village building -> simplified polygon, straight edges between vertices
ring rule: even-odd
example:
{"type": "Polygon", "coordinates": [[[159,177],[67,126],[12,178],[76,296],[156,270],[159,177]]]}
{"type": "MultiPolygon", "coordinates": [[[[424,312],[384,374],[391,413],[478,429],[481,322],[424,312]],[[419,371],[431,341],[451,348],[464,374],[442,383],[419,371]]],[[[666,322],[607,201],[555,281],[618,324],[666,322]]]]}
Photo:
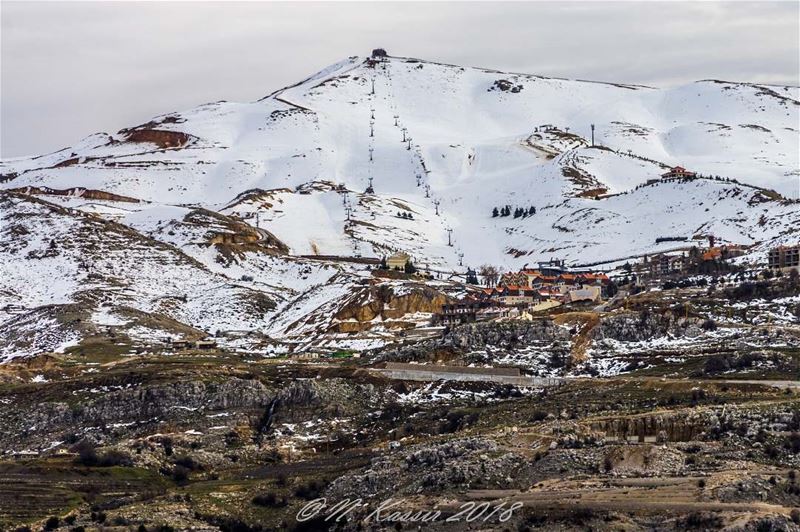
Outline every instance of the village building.
{"type": "Polygon", "coordinates": [[[569,303],[584,302],[596,302],[601,299],[602,291],[601,286],[593,285],[595,286],[587,286],[570,291],[566,294],[566,298],[569,303]]]}
{"type": "Polygon", "coordinates": [[[687,265],[686,257],[682,255],[658,254],[650,257],[645,257],[643,262],[646,268],[646,272],[651,276],[660,276],[684,272],[687,265]]]}
{"type": "Polygon", "coordinates": [[[498,283],[499,286],[518,286],[522,285],[527,286],[532,286],[530,282],[530,278],[527,273],[531,270],[524,270],[519,272],[507,272],[502,275],[498,283]]]}
{"type": "Polygon", "coordinates": [[[217,342],[214,340],[207,339],[205,340],[199,340],[195,343],[195,347],[200,350],[213,349],[217,348],[217,342]]]}
{"type": "Polygon", "coordinates": [[[672,178],[694,178],[697,176],[696,172],[692,172],[680,166],[675,166],[665,173],[660,176],[665,179],[672,178]]]}
{"type": "Polygon", "coordinates": [[[540,262],[538,264],[538,271],[542,274],[546,276],[556,276],[565,271],[566,270],[564,260],[551,260],[550,261],[540,262]]]}
{"type": "Polygon", "coordinates": [[[178,350],[187,349],[191,347],[191,342],[184,340],[174,339],[171,337],[165,337],[164,342],[169,349],[174,350],[178,350]]]}
{"type": "Polygon", "coordinates": [[[411,256],[409,254],[402,252],[398,252],[393,254],[387,258],[386,262],[388,269],[393,270],[403,270],[406,264],[412,260],[411,256]]]}
{"type": "Polygon", "coordinates": [[[779,246],[768,251],[768,268],[777,270],[786,271],[797,268],[800,271],[800,244],[796,245],[790,246],[779,246]]]}
{"type": "Polygon", "coordinates": [[[584,273],[578,273],[577,278],[578,282],[582,285],[588,285],[607,286],[610,282],[610,278],[604,273],[600,273],[586,272],[584,273]]]}
{"type": "Polygon", "coordinates": [[[513,306],[528,305],[532,304],[540,298],[538,291],[532,288],[523,285],[521,286],[512,285],[505,288],[504,294],[499,298],[505,306],[513,306]]]}
{"type": "Polygon", "coordinates": [[[442,325],[451,326],[475,322],[477,312],[484,306],[479,301],[473,300],[466,300],[450,304],[444,304],[439,315],[439,320],[442,325]]]}
{"type": "Polygon", "coordinates": [[[564,270],[563,262],[555,261],[538,264],[546,271],[535,269],[524,269],[518,272],[508,272],[502,276],[495,291],[489,290],[482,296],[496,299],[507,305],[529,305],[550,299],[565,300],[565,295],[571,291],[588,286],[596,286],[600,288],[601,296],[605,294],[610,284],[610,280],[606,274],[601,272],[578,272],[564,270]]]}

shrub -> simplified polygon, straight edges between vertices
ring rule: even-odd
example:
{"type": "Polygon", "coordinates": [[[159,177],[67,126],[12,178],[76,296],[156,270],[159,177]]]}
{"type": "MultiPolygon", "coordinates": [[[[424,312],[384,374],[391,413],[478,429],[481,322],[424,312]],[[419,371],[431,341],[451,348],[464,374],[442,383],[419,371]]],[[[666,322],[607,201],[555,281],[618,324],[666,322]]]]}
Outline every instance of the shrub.
{"type": "Polygon", "coordinates": [[[115,450],[109,450],[101,455],[97,460],[97,465],[102,467],[121,466],[125,466],[129,467],[133,465],[133,461],[129,455],[123,452],[115,450]]]}
{"type": "Polygon", "coordinates": [[[171,438],[167,437],[162,439],[161,442],[163,448],[166,456],[171,456],[173,453],[173,442],[171,438]]]}
{"type": "Polygon", "coordinates": [[[789,437],[786,444],[786,448],[790,450],[794,454],[800,453],[800,433],[796,432],[792,432],[789,437]]]}
{"type": "Polygon", "coordinates": [[[796,508],[790,512],[790,517],[792,521],[796,524],[800,524],[800,511],[796,508]]]}
{"type": "Polygon", "coordinates": [[[171,474],[172,478],[175,482],[179,484],[183,484],[188,481],[189,477],[190,470],[185,467],[180,465],[176,465],[173,469],[171,474]]]}
{"type": "Polygon", "coordinates": [[[533,422],[537,422],[545,420],[549,414],[545,411],[541,410],[535,410],[532,415],[531,417],[531,421],[533,422]]]}
{"type": "Polygon", "coordinates": [[[723,524],[723,519],[719,516],[714,514],[699,512],[696,511],[689,514],[683,519],[679,523],[683,529],[714,529],[721,528],[723,524]]]}
{"type": "Polygon", "coordinates": [[[175,458],[174,461],[175,465],[184,467],[188,470],[193,471],[198,471],[203,469],[202,465],[189,455],[182,455],[175,458]]]}
{"type": "Polygon", "coordinates": [[[287,501],[285,497],[280,499],[275,493],[271,492],[259,494],[252,499],[252,503],[259,506],[275,508],[285,506],[287,505],[287,501]]]}
{"type": "Polygon", "coordinates": [[[727,358],[721,355],[717,355],[707,358],[704,368],[704,372],[707,374],[721,373],[730,369],[730,366],[727,358]]]}
{"type": "Polygon", "coordinates": [[[48,518],[44,526],[44,530],[48,531],[50,530],[54,530],[58,528],[60,524],[60,520],[59,518],[55,516],[50,516],[52,517],[48,518]]]}
{"type": "Polygon", "coordinates": [[[77,462],[82,465],[87,466],[97,466],[98,458],[94,445],[87,440],[83,440],[73,447],[73,451],[78,454],[77,462]]]}
{"type": "Polygon", "coordinates": [[[765,454],[771,459],[776,459],[779,455],[779,450],[773,445],[767,445],[765,448],[765,454]]]}
{"type": "Polygon", "coordinates": [[[325,483],[321,481],[312,480],[307,483],[299,486],[295,490],[295,496],[308,500],[317,499],[325,488],[325,483]]]}

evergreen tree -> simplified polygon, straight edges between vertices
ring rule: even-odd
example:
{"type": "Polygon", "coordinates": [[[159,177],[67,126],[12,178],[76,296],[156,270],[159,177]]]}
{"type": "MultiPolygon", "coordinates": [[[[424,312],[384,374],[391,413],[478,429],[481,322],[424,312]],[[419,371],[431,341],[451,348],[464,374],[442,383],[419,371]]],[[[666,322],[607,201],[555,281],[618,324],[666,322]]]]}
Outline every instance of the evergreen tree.
{"type": "Polygon", "coordinates": [[[494,207],[492,213],[492,217],[498,217],[499,213],[498,208],[496,207],[494,207]]]}
{"type": "Polygon", "coordinates": [[[387,270],[388,268],[388,267],[385,255],[381,259],[379,268],[383,270],[387,270]]]}
{"type": "Polygon", "coordinates": [[[409,274],[413,274],[417,271],[413,264],[410,260],[408,260],[405,265],[404,270],[405,273],[409,274]]]}
{"type": "Polygon", "coordinates": [[[606,288],[606,292],[608,297],[613,297],[617,294],[618,290],[618,286],[617,285],[614,281],[610,281],[606,288]]]}

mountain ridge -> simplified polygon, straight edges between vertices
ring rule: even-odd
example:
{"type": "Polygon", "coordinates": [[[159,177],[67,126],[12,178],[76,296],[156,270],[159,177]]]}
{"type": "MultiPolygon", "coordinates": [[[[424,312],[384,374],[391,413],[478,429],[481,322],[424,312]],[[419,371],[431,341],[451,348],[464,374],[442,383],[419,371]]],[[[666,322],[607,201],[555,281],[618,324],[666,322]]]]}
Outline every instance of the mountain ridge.
{"type": "MultiPolygon", "coordinates": [[[[258,332],[251,340],[234,341],[269,354],[315,344],[324,335],[327,347],[374,346],[392,340],[392,328],[418,322],[416,317],[390,323],[378,318],[358,341],[330,331],[362,329],[338,316],[367,314],[340,310],[354,304],[367,282],[401,293],[408,289],[404,281],[372,279],[368,263],[398,251],[408,252],[421,270],[442,278],[435,290],[456,295],[467,267],[486,263],[510,270],[550,258],[611,268],[621,261],[674,249],[678,238],[686,248],[713,235],[717,242],[750,247],[743,261],[763,262],[770,246],[792,242],[800,221],[800,203],[791,196],[800,179],[797,122],[800,112],[796,88],[712,81],[662,89],[550,78],[391,57],[386,59],[353,56],[252,103],[216,102],[165,114],[113,134],[91,134],[72,147],[42,156],[2,161],[0,193],[18,198],[36,196],[73,211],[49,214],[50,222],[25,225],[23,241],[37,251],[30,259],[11,252],[20,235],[0,231],[1,262],[15,269],[0,282],[0,307],[12,306],[14,317],[55,302],[74,304],[83,276],[48,267],[46,239],[54,226],[65,243],[83,250],[69,261],[85,262],[95,243],[68,241],[83,237],[62,228],[76,227],[73,212],[122,225],[145,239],[120,240],[110,256],[119,257],[121,282],[131,283],[133,296],[89,305],[83,320],[103,322],[105,315],[155,311],[199,331],[249,328],[258,332]],[[159,267],[187,299],[162,310],[148,288],[134,286],[139,282],[156,283],[159,267]],[[24,288],[40,279],[61,275],[74,287],[55,298],[26,296],[24,288]],[[154,244],[146,253],[136,243],[155,240],[198,262],[191,271],[171,266],[154,244]],[[661,178],[667,168],[679,164],[703,175],[690,179],[661,178]],[[151,263],[143,276],[132,264],[139,255],[151,263]],[[208,290],[192,288],[192,279],[208,290]]],[[[14,207],[6,205],[4,216],[13,220],[14,207]]],[[[175,324],[169,323],[157,334],[168,335],[175,324]]]]}

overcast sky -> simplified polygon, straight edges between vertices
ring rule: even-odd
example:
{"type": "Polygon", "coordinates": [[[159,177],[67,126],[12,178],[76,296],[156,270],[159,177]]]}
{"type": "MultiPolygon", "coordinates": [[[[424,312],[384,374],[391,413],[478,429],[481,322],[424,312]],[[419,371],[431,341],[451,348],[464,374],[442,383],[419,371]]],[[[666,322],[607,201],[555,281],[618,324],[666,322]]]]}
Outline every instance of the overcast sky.
{"type": "Polygon", "coordinates": [[[78,3],[12,2],[0,1],[1,51],[0,78],[0,156],[5,157],[40,154],[63,148],[96,131],[114,131],[147,121],[152,116],[216,100],[252,101],[350,55],[366,55],[375,47],[385,47],[390,54],[542,75],[667,86],[708,78],[798,85],[800,54],[798,23],[800,5],[797,1],[704,3],[661,2],[406,3],[78,3]]]}

